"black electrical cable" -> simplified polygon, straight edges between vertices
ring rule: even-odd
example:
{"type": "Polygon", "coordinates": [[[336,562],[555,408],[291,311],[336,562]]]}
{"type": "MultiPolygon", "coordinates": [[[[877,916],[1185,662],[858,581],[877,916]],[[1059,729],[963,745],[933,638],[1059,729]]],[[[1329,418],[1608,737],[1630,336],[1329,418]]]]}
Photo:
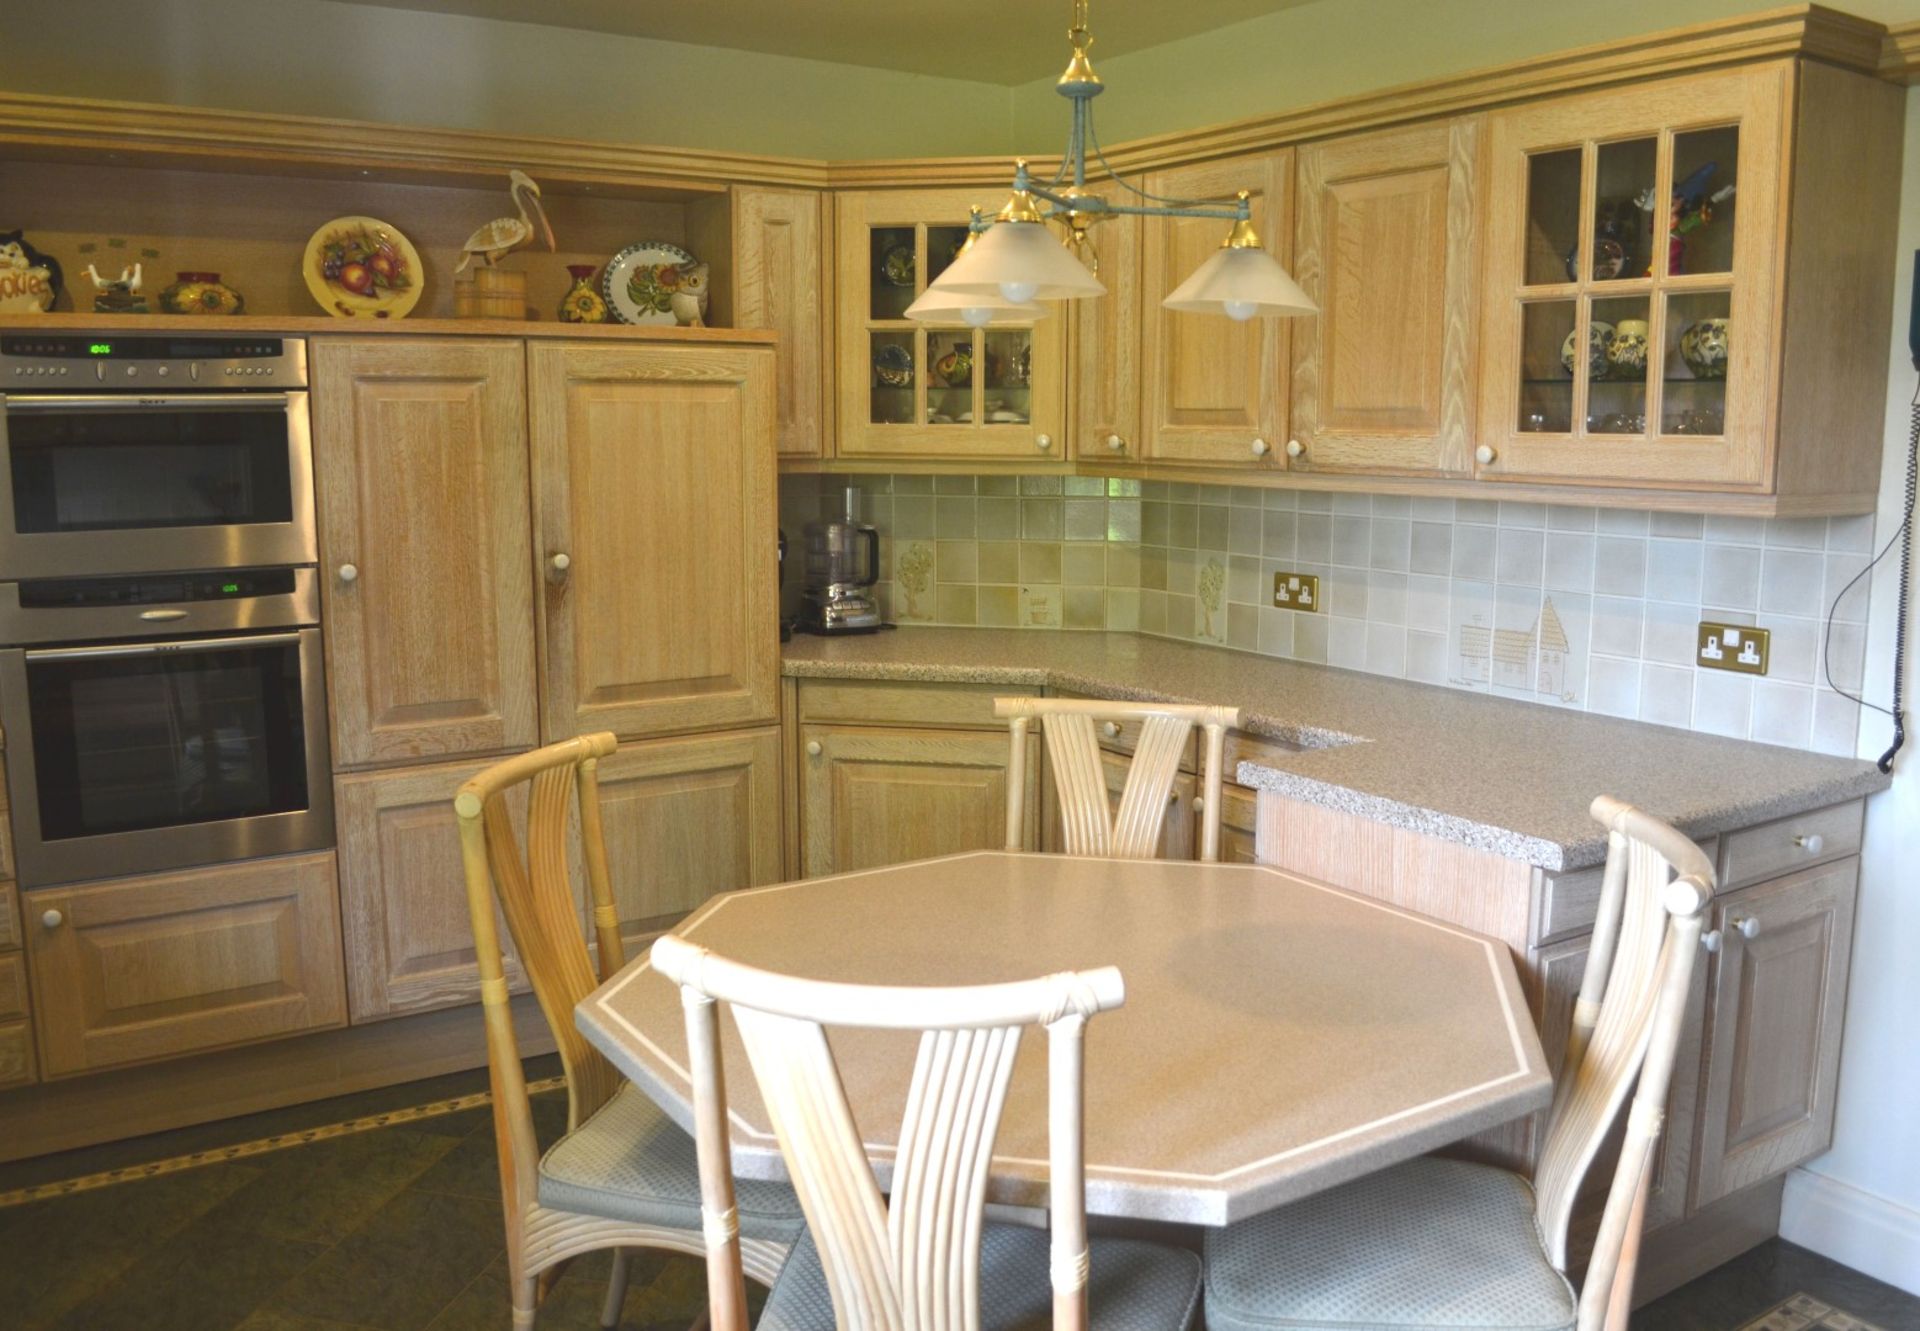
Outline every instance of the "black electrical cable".
{"type": "MultiPolygon", "coordinates": [[[[1906,638],[1913,543],[1913,519],[1920,482],[1920,385],[1916,385],[1911,411],[1909,450],[1902,520],[1883,548],[1840,590],[1828,612],[1823,635],[1823,667],[1828,685],[1837,693],[1858,704],[1893,718],[1892,744],[1876,762],[1880,772],[1889,773],[1905,740],[1903,699],[1906,638]],[[1835,613],[1840,602],[1890,552],[1896,542],[1902,547],[1897,595],[1891,707],[1880,707],[1842,689],[1833,679],[1831,667],[1831,640],[1835,613]]],[[[1915,356],[1916,369],[1920,369],[1920,353],[1915,356]]]]}

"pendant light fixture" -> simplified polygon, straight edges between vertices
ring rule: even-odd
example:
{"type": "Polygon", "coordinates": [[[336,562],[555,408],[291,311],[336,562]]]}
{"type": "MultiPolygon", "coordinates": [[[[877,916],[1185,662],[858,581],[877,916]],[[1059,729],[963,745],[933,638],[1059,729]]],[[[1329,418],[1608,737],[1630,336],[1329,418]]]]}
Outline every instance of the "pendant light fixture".
{"type": "Polygon", "coordinates": [[[1263,247],[1252,223],[1250,197],[1243,189],[1232,204],[1154,196],[1122,179],[1106,161],[1093,128],[1091,102],[1104,88],[1089,59],[1088,0],[1072,0],[1071,59],[1055,88],[1073,107],[1068,142],[1058,170],[1047,184],[1035,184],[1024,160],[1017,161],[1011,197],[991,222],[984,221],[976,208],[969,244],[907,313],[912,318],[950,323],[956,308],[996,323],[987,306],[967,303],[970,298],[994,297],[1018,307],[1037,301],[1094,297],[1106,291],[1097,277],[1098,257],[1087,231],[1098,222],[1117,215],[1175,218],[1216,218],[1231,224],[1223,246],[1162,302],[1168,309],[1225,314],[1237,320],[1317,314],[1317,306],[1263,247]],[[1118,203],[1088,191],[1089,150],[1107,178],[1139,202],[1118,203]]]}
{"type": "MultiPolygon", "coordinates": [[[[959,322],[975,327],[1031,324],[1047,316],[1046,307],[1033,303],[1032,297],[1022,300],[1007,299],[996,290],[954,290],[938,279],[903,311],[906,317],[921,322],[945,324],[959,322]]],[[[972,223],[966,240],[942,277],[967,261],[984,238],[981,210],[976,205],[972,210],[972,223]]],[[[1079,268],[1069,257],[1067,262],[1079,268]]]]}

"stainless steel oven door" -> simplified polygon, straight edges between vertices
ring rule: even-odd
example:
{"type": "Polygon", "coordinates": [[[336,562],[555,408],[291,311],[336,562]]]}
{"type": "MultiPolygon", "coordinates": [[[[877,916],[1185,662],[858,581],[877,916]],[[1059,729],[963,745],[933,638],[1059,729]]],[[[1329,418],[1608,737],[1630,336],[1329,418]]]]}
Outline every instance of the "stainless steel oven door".
{"type": "Polygon", "coordinates": [[[313,563],[316,557],[309,405],[305,391],[154,394],[0,394],[0,577],[13,579],[313,563]]]}
{"type": "Polygon", "coordinates": [[[334,839],[321,641],[318,628],[230,636],[0,651],[0,710],[4,715],[18,878],[23,889],[329,847],[334,839]]]}

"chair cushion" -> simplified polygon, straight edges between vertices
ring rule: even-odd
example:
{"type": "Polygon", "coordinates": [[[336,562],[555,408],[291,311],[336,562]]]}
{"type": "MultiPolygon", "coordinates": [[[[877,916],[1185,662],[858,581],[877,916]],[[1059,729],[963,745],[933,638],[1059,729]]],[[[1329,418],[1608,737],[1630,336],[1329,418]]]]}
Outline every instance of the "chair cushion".
{"type": "MultiPolygon", "coordinates": [[[[699,1232],[702,1223],[695,1142],[638,1088],[627,1084],[581,1126],[565,1135],[546,1152],[539,1165],[538,1201],[544,1207],[699,1232]]],[[[743,1236],[791,1243],[804,1229],[804,1217],[795,1192],[785,1183],[735,1179],[736,1208],[743,1236]]]]}
{"type": "MultiPolygon", "coordinates": [[[[1094,1331],[1184,1331],[1192,1321],[1202,1283],[1199,1256],[1189,1251],[1136,1239],[1094,1239],[1090,1248],[1089,1318],[1094,1331]]],[[[1053,1318],[1048,1254],[1049,1232],[1024,1226],[989,1224],[982,1233],[980,1277],[981,1331],[1049,1331],[1053,1318]]],[[[834,1331],[836,1323],[825,1273],[810,1233],[797,1242],[770,1293],[755,1331],[834,1331]]]]}
{"type": "Polygon", "coordinates": [[[1525,1181],[1503,1170],[1451,1160],[1420,1158],[1207,1235],[1205,1242],[1207,1331],[1305,1331],[1471,1328],[1486,1331],[1571,1331],[1578,1303],[1567,1279],[1549,1262],[1536,1224],[1533,1192],[1525,1181]]]}

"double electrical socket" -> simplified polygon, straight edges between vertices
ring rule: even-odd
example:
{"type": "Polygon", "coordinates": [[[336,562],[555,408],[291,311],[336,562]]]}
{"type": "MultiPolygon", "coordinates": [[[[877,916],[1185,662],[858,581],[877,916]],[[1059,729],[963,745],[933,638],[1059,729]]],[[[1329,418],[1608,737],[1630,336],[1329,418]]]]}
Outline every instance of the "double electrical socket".
{"type": "Polygon", "coordinates": [[[1321,606],[1318,576],[1278,571],[1274,576],[1273,603],[1275,607],[1307,612],[1320,612],[1321,606]]]}
{"type": "Polygon", "coordinates": [[[1704,621],[1698,624],[1696,663],[1705,668],[1760,675],[1767,674],[1770,648],[1770,630],[1748,625],[1736,625],[1704,621]]]}

